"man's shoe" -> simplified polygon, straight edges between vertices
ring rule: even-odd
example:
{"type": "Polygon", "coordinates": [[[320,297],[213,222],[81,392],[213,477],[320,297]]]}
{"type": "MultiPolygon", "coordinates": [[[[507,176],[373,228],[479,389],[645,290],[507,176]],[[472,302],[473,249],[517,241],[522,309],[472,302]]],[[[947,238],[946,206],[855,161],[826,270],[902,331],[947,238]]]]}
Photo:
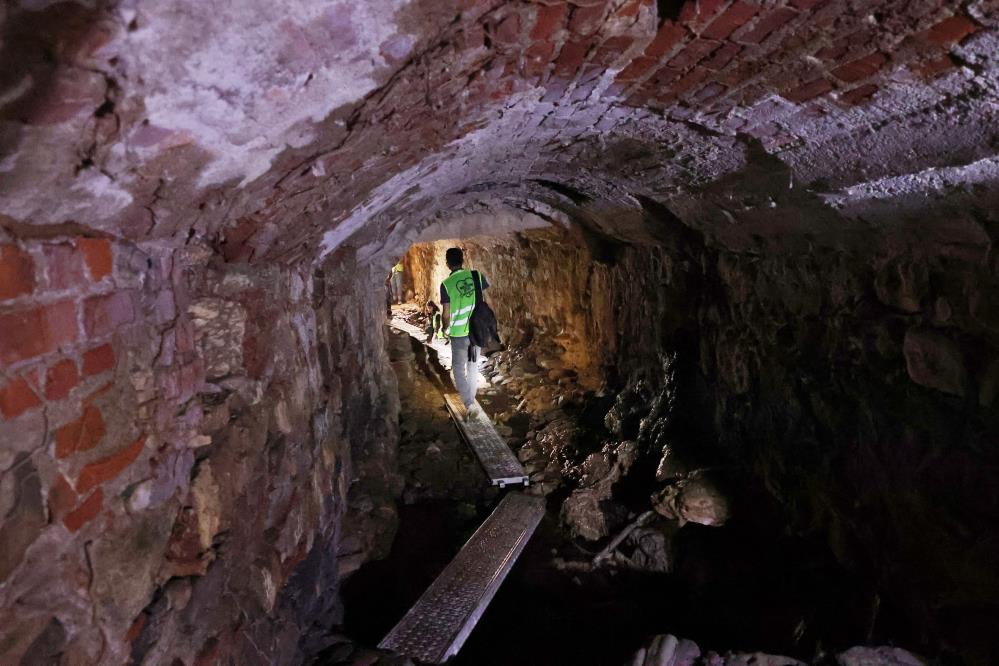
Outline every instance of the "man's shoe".
{"type": "Polygon", "coordinates": [[[464,421],[468,422],[474,419],[479,416],[482,412],[482,410],[477,403],[474,403],[470,406],[466,407],[464,417],[464,421]]]}

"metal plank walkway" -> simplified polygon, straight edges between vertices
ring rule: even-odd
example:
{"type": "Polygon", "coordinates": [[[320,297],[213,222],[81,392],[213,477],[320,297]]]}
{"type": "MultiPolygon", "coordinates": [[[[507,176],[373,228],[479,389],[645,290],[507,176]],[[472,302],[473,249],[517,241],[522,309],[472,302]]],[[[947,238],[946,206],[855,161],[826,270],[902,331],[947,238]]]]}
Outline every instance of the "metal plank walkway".
{"type": "MultiPolygon", "coordinates": [[[[459,651],[532,535],[545,512],[544,498],[510,492],[500,503],[453,560],[380,644],[380,648],[407,655],[424,663],[442,663],[459,651]]],[[[466,411],[457,393],[445,392],[445,403],[462,437],[477,456],[492,484],[501,488],[511,484],[528,484],[528,475],[481,408],[466,421],[466,411]]],[[[442,340],[428,339],[424,331],[405,320],[401,310],[394,310],[390,325],[434,350],[441,365],[450,372],[450,349],[442,340]]]]}
{"type": "Polygon", "coordinates": [[[457,653],[482,615],[504,579],[535,530],[545,511],[543,498],[512,492],[505,497],[452,561],[401,620],[381,642],[378,647],[403,654],[427,663],[440,664],[457,653]]]}
{"type": "MultiPolygon", "coordinates": [[[[446,393],[444,397],[448,409],[463,439],[476,455],[491,483],[502,488],[508,485],[520,484],[529,485],[529,477],[521,464],[479,405],[477,416],[465,421],[466,411],[458,395],[454,393],[446,393]]],[[[439,340],[435,339],[428,340],[425,331],[406,321],[398,312],[394,312],[390,322],[391,326],[407,334],[437,352],[438,360],[445,369],[450,371],[450,347],[439,340]]]]}
{"type": "Polygon", "coordinates": [[[528,485],[529,478],[522,465],[482,410],[480,405],[476,415],[466,421],[466,410],[458,394],[449,393],[444,396],[447,407],[462,437],[477,456],[491,484],[502,488],[507,485],[518,484],[528,485]]]}

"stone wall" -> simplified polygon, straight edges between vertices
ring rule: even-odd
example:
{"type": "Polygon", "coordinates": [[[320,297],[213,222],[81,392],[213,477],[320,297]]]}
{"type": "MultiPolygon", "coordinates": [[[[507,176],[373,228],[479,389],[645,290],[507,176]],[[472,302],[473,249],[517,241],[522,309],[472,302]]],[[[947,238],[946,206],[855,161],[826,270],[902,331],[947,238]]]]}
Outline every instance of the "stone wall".
{"type": "MultiPolygon", "coordinates": [[[[789,385],[826,386],[830,353],[858,353],[873,335],[878,368],[860,399],[839,383],[836,395],[878,407],[874,424],[897,423],[896,411],[873,400],[887,390],[899,395],[945,465],[956,464],[950,430],[972,429],[961,445],[978,445],[994,427],[980,416],[994,409],[994,291],[971,287],[981,275],[995,281],[995,257],[967,255],[995,239],[997,2],[800,0],[754,3],[739,0],[518,2],[392,1],[375,13],[366,3],[297,1],[229,15],[203,2],[20,2],[0,12],[0,255],[0,661],[45,660],[55,651],[81,661],[225,659],[239,662],[291,658],[307,616],[336,616],[334,551],[347,571],[384,548],[392,529],[394,396],[380,340],[378,281],[355,262],[349,245],[368,258],[413,236],[433,217],[490,203],[554,218],[586,218],[597,238],[525,241],[559,262],[525,271],[511,253],[484,264],[511,340],[551,339],[594,385],[614,366],[623,385],[665,351],[696,342],[703,389],[719,406],[726,452],[754,461],[764,426],[775,428],[777,457],[760,471],[782,493],[793,473],[795,429],[776,428],[789,385]],[[885,270],[868,256],[847,259],[845,285],[829,257],[789,287],[813,238],[837,238],[862,228],[951,243],[885,270]],[[686,253],[606,242],[612,235],[637,243],[646,213],[668,207],[686,225],[744,255],[723,255],[688,243],[686,253]],[[572,284],[572,296],[551,304],[536,279],[572,284]],[[816,325],[847,290],[829,334],[816,325]],[[325,257],[324,278],[314,282],[312,268],[325,257]],[[788,366],[786,346],[804,351],[788,366]]],[[[831,451],[835,419],[799,396],[802,416],[831,451]]],[[[823,525],[848,524],[831,511],[823,525]]]]}
{"type": "MultiPolygon", "coordinates": [[[[126,636],[157,588],[175,575],[173,525],[181,520],[182,506],[194,504],[191,479],[196,457],[209,441],[200,434],[202,411],[196,395],[205,377],[205,361],[198,351],[193,323],[186,311],[192,297],[183,273],[189,256],[155,247],[112,242],[104,238],[65,237],[17,242],[9,238],[0,246],[3,292],[0,346],[0,404],[2,411],[0,461],[0,539],[4,544],[0,591],[1,661],[41,661],[64,652],[86,662],[125,660],[129,650],[126,636]]],[[[206,543],[191,555],[213,558],[210,509],[204,509],[206,543]]],[[[196,524],[192,523],[195,544],[199,544],[196,524]]]]}
{"type": "MultiPolygon", "coordinates": [[[[711,381],[716,455],[759,479],[785,509],[792,530],[822,535],[840,561],[870,580],[887,609],[904,619],[895,630],[923,648],[951,644],[978,663],[990,662],[988,616],[995,616],[999,585],[993,564],[999,554],[998,450],[999,314],[993,295],[999,292],[999,267],[986,247],[944,247],[895,242],[871,245],[869,253],[817,248],[796,256],[766,257],[718,253],[709,265],[711,295],[698,313],[701,373],[711,381]]],[[[679,450],[702,448],[705,442],[677,442],[679,450]]]]}
{"type": "Polygon", "coordinates": [[[591,290],[591,280],[606,279],[606,266],[594,265],[587,247],[565,232],[544,230],[496,238],[477,237],[463,241],[446,240],[413,246],[404,259],[418,302],[424,302],[429,298],[439,303],[439,286],[449,273],[444,262],[445,249],[455,245],[463,247],[466,254],[466,267],[481,271],[491,283],[485,295],[496,313],[502,339],[508,344],[516,346],[554,344],[560,358],[581,373],[584,384],[597,385],[600,372],[614,341],[609,303],[596,300],[608,295],[598,287],[595,294],[591,290]]]}
{"type": "Polygon", "coordinates": [[[529,342],[529,354],[551,354],[551,339],[561,361],[614,391],[643,380],[665,390],[659,357],[676,354],[678,426],[667,427],[663,441],[678,468],[720,466],[765,489],[782,507],[789,530],[821,540],[842,565],[869,583],[912,646],[932,651],[949,642],[987,663],[988,646],[982,611],[999,598],[999,583],[990,564],[999,554],[998,452],[994,445],[999,426],[999,313],[993,294],[999,293],[999,265],[986,245],[949,246],[874,236],[834,247],[815,245],[802,251],[734,252],[707,245],[694,236],[668,247],[582,243],[576,233],[547,230],[495,238],[480,237],[414,246],[406,260],[416,296],[423,297],[443,279],[443,250],[458,243],[494,283],[488,295],[510,342],[529,342]]]}
{"type": "Polygon", "coordinates": [[[239,663],[292,663],[311,648],[338,615],[339,550],[353,566],[383,546],[395,523],[390,504],[396,403],[381,339],[381,307],[341,256],[335,271],[317,278],[298,269],[232,267],[205,250],[179,249],[70,236],[41,240],[8,240],[0,246],[0,370],[0,540],[4,545],[0,566],[0,662],[35,663],[62,658],[78,663],[211,663],[230,658],[239,663]],[[364,538],[350,537],[356,522],[364,538]],[[346,513],[347,536],[340,539],[346,513]]]}
{"type": "Polygon", "coordinates": [[[395,500],[402,491],[402,479],[397,470],[398,421],[399,403],[396,378],[387,355],[385,337],[386,293],[383,276],[370,266],[358,265],[351,251],[342,250],[329,259],[317,276],[325,286],[324,296],[317,306],[320,328],[320,361],[332,404],[331,437],[347,444],[349,479],[348,502],[342,538],[337,551],[339,569],[343,575],[351,573],[366,560],[387,555],[397,524],[395,500]]]}
{"type": "Polygon", "coordinates": [[[444,240],[414,245],[405,256],[407,284],[417,302],[439,301],[439,284],[449,275],[443,258],[447,247],[460,246],[466,253],[466,267],[479,270],[491,281],[486,297],[496,313],[503,342],[515,346],[534,346],[534,353],[555,358],[579,373],[580,386],[596,389],[609,377],[627,377],[656,365],[667,339],[684,320],[685,314],[676,310],[681,298],[690,296],[692,276],[700,272],[682,251],[670,252],[659,246],[637,246],[596,238],[576,226],[566,229],[559,227],[501,236],[481,236],[460,240],[444,240]]]}

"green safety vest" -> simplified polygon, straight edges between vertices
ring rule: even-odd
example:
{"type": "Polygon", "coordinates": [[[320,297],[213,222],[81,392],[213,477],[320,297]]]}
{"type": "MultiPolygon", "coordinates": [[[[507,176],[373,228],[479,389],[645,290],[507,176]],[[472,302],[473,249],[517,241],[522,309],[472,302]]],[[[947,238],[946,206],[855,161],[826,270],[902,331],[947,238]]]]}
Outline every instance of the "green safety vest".
{"type": "Polygon", "coordinates": [[[403,267],[402,263],[398,263],[392,267],[392,273],[402,273],[403,271],[403,267]]]}
{"type": "Polygon", "coordinates": [[[470,270],[462,269],[455,272],[442,283],[450,300],[450,323],[448,334],[453,337],[465,337],[469,335],[470,317],[476,303],[474,279],[470,270]]]}
{"type": "Polygon", "coordinates": [[[434,335],[437,339],[445,339],[445,332],[442,327],[441,322],[442,317],[440,313],[434,313],[432,319],[432,324],[431,324],[434,335]]]}

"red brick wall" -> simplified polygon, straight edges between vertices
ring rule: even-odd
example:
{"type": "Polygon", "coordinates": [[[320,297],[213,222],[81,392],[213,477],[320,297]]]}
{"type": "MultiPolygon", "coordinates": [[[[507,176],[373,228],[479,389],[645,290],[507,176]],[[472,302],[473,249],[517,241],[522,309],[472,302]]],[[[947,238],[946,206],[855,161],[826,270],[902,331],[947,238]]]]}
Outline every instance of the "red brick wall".
{"type": "MultiPolygon", "coordinates": [[[[72,654],[79,663],[124,663],[129,654],[147,655],[152,663],[191,662],[205,646],[246,664],[244,653],[253,644],[272,644],[281,660],[294,662],[301,630],[297,608],[308,605],[307,621],[337,610],[337,539],[350,456],[342,449],[348,420],[360,448],[376,411],[392,408],[380,399],[358,408],[356,391],[330,386],[320,372],[311,276],[295,269],[208,268],[211,252],[137,245],[97,238],[7,239],[0,243],[0,524],[0,663],[35,662],[50,653],[72,654]],[[242,604],[266,605],[268,621],[236,631],[242,604]],[[168,588],[191,599],[186,611],[156,604],[157,594],[168,588]],[[46,638],[47,627],[59,627],[56,638],[46,638]],[[198,617],[198,631],[190,633],[190,617],[198,617]]],[[[337,369],[347,383],[352,373],[377,372],[363,357],[337,369]]],[[[326,357],[345,359],[338,335],[326,357]]],[[[370,323],[365,318],[351,336],[369,338],[370,323]]],[[[377,439],[392,442],[390,414],[377,439]]]]}
{"type": "MultiPolygon", "coordinates": [[[[184,326],[175,320],[174,285],[170,271],[163,271],[159,255],[104,238],[64,237],[38,240],[0,240],[0,442],[0,470],[6,471],[0,486],[8,483],[0,540],[9,545],[0,561],[0,578],[9,581],[0,604],[0,621],[8,635],[0,662],[28,650],[26,630],[51,613],[63,626],[85,621],[83,606],[72,612],[61,606],[59,596],[86,598],[88,557],[84,544],[97,541],[126,515],[125,495],[136,482],[155,475],[155,468],[171,456],[158,448],[185,428],[161,427],[174,410],[134,387],[132,365],[143,363],[143,347],[151,348],[161,328],[184,326]],[[38,586],[45,581],[55,585],[46,602],[38,586]],[[11,472],[21,486],[10,494],[11,472]],[[14,594],[18,600],[17,612],[12,612],[14,594]]],[[[86,661],[105,650],[98,625],[73,635],[76,653],[86,661]]],[[[199,378],[192,375],[186,390],[191,395],[199,378]]],[[[176,369],[161,368],[160,377],[176,369]]],[[[197,363],[190,349],[187,362],[197,363]]]]}
{"type": "Polygon", "coordinates": [[[51,496],[51,488],[57,485],[64,490],[50,505],[52,518],[74,532],[98,516],[103,504],[99,485],[113,480],[140,457],[141,448],[126,448],[130,442],[144,442],[144,436],[130,427],[107,425],[106,411],[114,396],[116,349],[120,349],[119,330],[136,326],[139,295],[131,286],[117,281],[114,267],[117,248],[106,238],[65,238],[41,242],[21,243],[7,242],[0,246],[0,401],[1,431],[13,450],[43,452],[54,461],[42,490],[51,496]]]}
{"type": "MultiPolygon", "coordinates": [[[[22,594],[19,616],[0,620],[11,631],[16,655],[24,621],[30,621],[38,592],[27,587],[37,575],[57,579],[67,595],[86,593],[86,578],[60,578],[88,564],[83,545],[98,539],[126,516],[127,493],[141,480],[156,477],[157,469],[176,457],[172,450],[178,440],[185,446],[196,431],[196,419],[175,418],[179,402],[160,399],[158,388],[176,376],[184,378],[178,396],[190,398],[202,380],[190,333],[176,337],[187,342],[174,357],[175,363],[149,370],[163,331],[183,331],[191,325],[177,318],[175,275],[171,274],[169,254],[142,249],[103,238],[61,237],[23,242],[9,237],[0,244],[0,438],[0,470],[16,469],[27,479],[0,528],[0,539],[14,544],[0,563],[0,578],[18,582],[8,585],[8,594],[22,594]],[[145,372],[149,375],[149,386],[138,385],[145,372]]],[[[96,654],[101,649],[95,627],[77,637],[81,656],[96,654]]],[[[10,599],[3,599],[1,615],[9,613],[10,599]]],[[[72,622],[72,614],[57,616],[64,625],[72,622]]]]}

